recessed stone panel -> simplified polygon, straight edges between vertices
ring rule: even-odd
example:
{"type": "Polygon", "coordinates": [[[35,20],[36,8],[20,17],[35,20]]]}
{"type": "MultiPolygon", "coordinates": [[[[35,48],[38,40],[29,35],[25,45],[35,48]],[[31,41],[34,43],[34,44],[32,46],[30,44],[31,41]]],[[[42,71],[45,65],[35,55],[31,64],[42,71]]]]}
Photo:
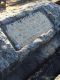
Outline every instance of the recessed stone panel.
{"type": "Polygon", "coordinates": [[[8,35],[15,45],[17,45],[17,44],[21,47],[22,47],[30,43],[42,34],[48,32],[52,27],[52,25],[48,18],[43,14],[41,12],[37,12],[35,13],[28,15],[30,16],[25,17],[22,19],[16,21],[12,23],[6,25],[7,30],[6,31],[8,35]]]}

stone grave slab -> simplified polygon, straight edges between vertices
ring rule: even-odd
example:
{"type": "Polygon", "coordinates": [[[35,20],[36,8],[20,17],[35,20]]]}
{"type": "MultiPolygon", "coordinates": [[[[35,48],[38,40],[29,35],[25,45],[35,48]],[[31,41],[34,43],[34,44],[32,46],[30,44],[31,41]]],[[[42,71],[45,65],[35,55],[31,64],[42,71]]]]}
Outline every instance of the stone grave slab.
{"type": "Polygon", "coordinates": [[[4,30],[8,36],[15,48],[19,48],[19,49],[28,44],[29,44],[42,34],[45,33],[46,33],[51,29],[52,29],[53,26],[49,19],[46,17],[47,16],[42,13],[43,12],[37,11],[33,13],[32,11],[28,12],[24,12],[24,11],[22,12],[27,14],[22,18],[21,19],[21,15],[18,14],[17,16],[19,16],[19,19],[17,20],[16,21],[14,17],[9,19],[12,19],[12,23],[11,21],[9,24],[7,19],[7,23],[3,26],[4,30]]]}
{"type": "MultiPolygon", "coordinates": [[[[46,44],[42,45],[45,47],[41,48],[40,48],[42,53],[44,54],[46,54],[42,57],[44,57],[44,60],[46,56],[45,55],[47,55],[47,58],[51,53],[52,55],[59,46],[60,46],[59,42],[60,38],[58,39],[59,36],[57,37],[54,36],[56,32],[54,31],[53,26],[51,22],[47,16],[48,13],[50,16],[51,18],[52,13],[51,16],[49,13],[50,10],[49,9],[50,4],[48,7],[43,7],[42,9],[40,5],[39,7],[40,3],[37,8],[36,6],[35,8],[36,4],[35,6],[33,5],[32,7],[28,6],[29,7],[29,11],[26,7],[26,11],[25,8],[23,11],[23,8],[21,13],[20,9],[19,7],[17,11],[15,11],[16,14],[14,15],[14,11],[11,11],[11,16],[9,11],[6,15],[6,11],[5,14],[3,13],[2,14],[0,12],[1,17],[0,15],[0,27],[3,29],[2,34],[4,31],[5,34],[3,34],[2,35],[2,38],[0,37],[1,38],[0,43],[1,46],[0,47],[1,50],[0,51],[1,58],[0,59],[0,68],[1,74],[6,68],[7,70],[7,74],[11,71],[10,68],[11,67],[12,69],[12,65],[15,69],[14,63],[15,65],[16,61],[18,65],[18,60],[20,63],[23,59],[21,58],[25,58],[28,53],[29,53],[31,49],[30,47],[37,46],[33,44],[34,45],[29,45],[27,48],[25,45],[27,45],[34,41],[35,40],[35,44],[37,42],[39,42],[39,39],[40,41],[42,37],[42,41],[44,41],[45,39],[45,41],[49,40],[49,42],[46,42],[49,44],[45,45],[46,44]],[[16,55],[16,52],[13,47],[13,46],[18,49],[22,49],[18,51],[16,55]],[[9,40],[9,46],[5,38],[7,35],[8,40],[7,38],[8,42],[9,40]],[[50,30],[54,32],[51,33],[49,32],[50,30]],[[4,38],[4,36],[6,33],[6,35],[4,38]],[[40,35],[44,34],[43,36],[40,35]],[[34,39],[36,39],[37,38],[37,41],[34,39]],[[41,9],[42,11],[42,12],[40,11],[41,9]],[[40,36],[40,38],[38,38],[38,37],[40,36]],[[4,16],[5,17],[2,17],[3,16],[4,15],[4,16]],[[53,39],[50,38],[52,37],[53,39]],[[46,12],[47,14],[45,14],[46,12]],[[10,44],[12,43],[12,45],[10,44]],[[24,45],[25,47],[23,47],[24,45]],[[11,40],[11,43],[10,42],[11,40]]],[[[52,7],[51,7],[51,8],[55,9],[52,7]]],[[[52,12],[54,11],[52,10],[51,10],[52,12]]]]}

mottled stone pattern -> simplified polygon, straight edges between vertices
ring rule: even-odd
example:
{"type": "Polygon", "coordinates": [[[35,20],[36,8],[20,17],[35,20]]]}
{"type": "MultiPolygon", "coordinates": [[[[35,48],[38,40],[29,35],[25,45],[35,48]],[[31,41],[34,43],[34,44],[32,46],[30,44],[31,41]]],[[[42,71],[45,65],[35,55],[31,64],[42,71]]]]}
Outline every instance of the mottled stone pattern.
{"type": "MultiPolygon", "coordinates": [[[[53,30],[53,26],[49,19],[45,16],[47,15],[45,15],[40,11],[42,10],[43,11],[40,6],[42,5],[34,7],[36,5],[33,5],[32,7],[32,11],[30,6],[29,10],[28,7],[24,10],[21,12],[20,10],[19,14],[20,13],[19,15],[17,11],[17,16],[15,13],[15,16],[10,17],[12,16],[7,17],[9,16],[5,16],[5,20],[4,17],[1,21],[3,25],[2,27],[10,39],[11,39],[12,43],[13,45],[14,43],[14,47],[19,49],[24,46],[31,43],[31,42],[41,35],[41,34],[46,33],[51,29],[53,30]]],[[[14,14],[13,12],[12,14],[14,14]]]]}
{"type": "MultiPolygon", "coordinates": [[[[32,14],[34,13],[38,14],[36,12],[40,11],[49,18],[52,23],[52,27],[53,25],[52,29],[48,30],[45,34],[43,31],[43,34],[42,34],[37,38],[33,41],[32,42],[32,43],[25,46],[15,53],[14,50],[9,47],[6,47],[9,45],[5,46],[5,45],[7,42],[5,43],[5,39],[4,41],[2,40],[1,39],[1,43],[4,43],[2,46],[1,44],[1,52],[2,50],[1,55],[2,57],[0,58],[1,60],[0,59],[1,63],[1,67],[0,65],[2,71],[1,71],[2,73],[4,69],[7,69],[7,74],[10,70],[10,69],[6,67],[10,67],[11,62],[13,65],[17,60],[19,63],[18,62],[19,66],[17,64],[17,68],[15,65],[14,68],[16,67],[16,70],[13,75],[12,73],[10,77],[9,76],[5,79],[10,80],[24,80],[28,77],[34,72],[35,72],[38,67],[40,68],[45,62],[46,61],[48,60],[50,56],[54,55],[54,54],[56,50],[60,45],[60,31],[59,33],[60,29],[58,25],[57,25],[59,22],[60,7],[58,5],[50,3],[48,4],[44,4],[42,5],[38,2],[31,6],[25,7],[25,11],[23,8],[22,12],[22,14],[19,10],[15,15],[14,17],[12,13],[11,15],[7,17],[6,16],[2,19],[1,17],[1,21],[0,24],[1,22],[1,27],[5,33],[6,34],[8,33],[4,30],[7,28],[5,28],[7,24],[14,23],[12,22],[19,20],[17,19],[21,19],[28,16],[32,13],[32,14]],[[57,22],[55,21],[56,19],[57,21],[57,22]],[[19,11],[19,15],[18,13],[19,11]],[[2,67],[3,65],[3,69],[2,67]]],[[[56,71],[60,70],[60,68],[58,67],[58,70],[56,71]]],[[[59,55],[58,58],[60,59],[59,55]]],[[[52,62],[54,62],[53,60],[52,62]]],[[[59,67],[60,65],[58,65],[59,67]]]]}
{"type": "MultiPolygon", "coordinates": [[[[36,70],[38,66],[40,66],[45,63],[44,62],[46,61],[46,59],[48,59],[50,56],[54,54],[59,45],[60,46],[59,41],[60,41],[60,39],[59,36],[57,35],[48,43],[39,47],[39,50],[37,49],[37,51],[36,50],[34,52],[32,52],[33,50],[28,54],[26,53],[26,55],[25,55],[25,52],[23,53],[24,55],[22,56],[23,59],[25,57],[25,59],[22,61],[22,64],[19,66],[19,70],[17,71],[17,74],[19,72],[20,76],[19,76],[21,80],[23,80],[36,70]],[[57,40],[57,39],[59,39],[57,40]],[[27,55],[27,56],[26,56],[27,55]]],[[[22,55],[21,52],[19,53],[20,54],[20,61],[21,61],[21,56],[22,55]]],[[[28,48],[28,50],[26,52],[30,49],[31,50],[31,48],[28,48]]]]}
{"type": "MultiPolygon", "coordinates": [[[[40,6],[38,3],[35,3],[34,5],[30,7],[29,5],[26,9],[25,7],[24,9],[20,11],[18,10],[16,14],[16,12],[12,12],[8,17],[9,11],[6,17],[5,15],[3,19],[1,17],[1,23],[4,25],[2,27],[10,39],[13,45],[17,50],[26,45],[29,43],[30,43],[40,35],[47,32],[50,28],[54,29],[55,31],[59,31],[60,30],[59,25],[60,24],[59,21],[60,14],[59,13],[60,13],[60,9],[59,6],[56,5],[51,3],[43,5],[42,3],[42,6],[40,2],[40,6]],[[49,18],[49,19],[46,18],[47,17],[43,16],[44,15],[45,15],[49,18]],[[43,18],[45,19],[41,19],[41,16],[42,16],[43,18]],[[41,29],[40,28],[40,33],[39,30],[39,25],[41,29]],[[53,24],[53,25],[51,23],[50,22],[51,21],[53,24]],[[22,25],[23,28],[21,28],[22,25]],[[37,25],[38,28],[36,28],[37,25]],[[49,27],[44,27],[47,26],[49,27]],[[51,27],[53,26],[54,26],[55,27],[51,27]],[[36,4],[36,8],[35,6],[36,4]],[[57,13],[55,13],[56,11],[57,13]],[[39,15],[41,15],[40,17],[39,15]],[[46,23],[47,21],[47,25],[46,23]],[[29,7],[31,8],[28,8],[29,7]],[[41,14],[42,13],[44,14],[41,14]],[[49,22],[49,20],[50,19],[50,20],[49,22]],[[41,22],[38,22],[39,21],[41,22]],[[40,24],[37,24],[38,23],[40,24]],[[43,23],[45,24],[42,24],[43,23]],[[15,27],[12,27],[13,26],[15,27]]],[[[20,9],[19,7],[18,9],[20,9]]]]}
{"type": "MultiPolygon", "coordinates": [[[[28,55],[23,61],[22,64],[19,66],[19,71],[16,72],[20,74],[20,76],[18,76],[18,78],[20,78],[21,80],[23,80],[36,70],[38,66],[41,66],[43,62],[44,63],[46,59],[48,59],[51,55],[53,55],[58,47],[60,46],[59,41],[60,41],[59,35],[60,36],[59,30],[57,30],[58,29],[58,25],[57,28],[54,27],[54,31],[53,32],[55,32],[54,35],[50,38],[51,35],[48,37],[48,35],[45,36],[45,34],[42,34],[43,36],[42,37],[40,36],[40,38],[39,38],[33,42],[32,44],[27,47],[25,47],[25,49],[23,48],[19,54],[20,54],[20,57],[21,57],[21,54],[23,50],[23,56],[22,56],[23,59],[25,57],[25,54],[24,53],[29,53],[29,55],[27,54],[26,55],[28,55]],[[38,48],[38,46],[41,46],[39,47],[39,50],[37,50],[37,52],[35,53],[35,52],[29,53],[30,51],[35,50],[36,48],[38,48]],[[44,43],[42,46],[41,43],[44,43]],[[39,50],[40,50],[40,53],[39,53],[39,50]],[[58,32],[56,33],[56,32],[58,32]],[[55,35],[55,36],[54,36],[55,35]],[[46,40],[47,39],[47,40],[46,40]],[[45,41],[46,40],[46,41],[45,41]],[[48,41],[48,42],[47,41],[48,41]],[[35,43],[34,43],[35,42],[35,43]],[[45,42],[45,43],[44,43],[45,42]],[[47,42],[47,43],[46,43],[47,42]],[[34,43],[34,44],[33,43],[34,43]],[[40,44],[39,44],[40,43],[40,44]]],[[[56,8],[55,7],[57,7],[58,12],[59,11],[57,5],[54,4],[49,4],[49,5],[45,6],[45,10],[47,7],[52,6],[52,7],[49,8],[54,9],[55,11],[57,10],[55,10],[56,8]],[[52,8],[52,7],[54,7],[52,8]]],[[[50,17],[47,12],[47,14],[50,20],[50,17]]],[[[55,21],[53,22],[52,18],[51,21],[53,22],[54,25],[55,21]]],[[[60,68],[58,68],[58,71],[60,68]]],[[[54,75],[54,73],[51,74],[54,75]]],[[[48,12],[49,9],[47,11],[48,12]]],[[[49,79],[51,79],[49,78],[49,79]]],[[[43,6],[42,6],[43,7],[43,6]]],[[[41,9],[40,9],[41,10],[41,9]]],[[[42,9],[43,10],[43,9],[42,9]]],[[[44,11],[43,11],[44,12],[44,11]]],[[[50,11],[51,12],[51,11],[50,11]]],[[[45,13],[46,14],[46,13],[45,13]]],[[[54,13],[53,13],[54,14],[54,13]]],[[[58,16],[58,15],[57,15],[58,16]]],[[[20,58],[21,59],[21,58],[20,58]]],[[[14,74],[15,75],[15,74],[14,74]]],[[[17,76],[16,76],[17,77],[17,76]]],[[[48,78],[48,77],[47,77],[48,78]]],[[[42,80],[43,80],[43,79],[42,80]]]]}
{"type": "MultiPolygon", "coordinates": [[[[60,63],[59,65],[60,59],[60,50],[56,50],[58,51],[53,55],[51,57],[47,62],[45,62],[44,66],[40,68],[40,66],[37,71],[36,69],[36,73],[33,73],[35,74],[28,79],[29,80],[60,80],[60,75],[57,76],[56,79],[54,79],[56,75],[60,72],[60,63]]],[[[59,49],[60,49],[60,48],[59,47],[59,49]]]]}
{"type": "MultiPolygon", "coordinates": [[[[46,16],[42,14],[41,12],[37,12],[32,14],[30,13],[30,15],[26,17],[23,18],[23,19],[20,19],[16,21],[14,23],[7,24],[6,27],[7,29],[5,29],[8,35],[12,40],[15,40],[13,41],[15,44],[17,43],[18,44],[20,45],[20,47],[22,47],[28,44],[30,44],[33,40],[35,40],[37,37],[39,37],[41,34],[46,33],[51,29],[52,29],[53,26],[52,26],[52,24],[46,16]],[[46,22],[48,22],[46,23],[46,22]],[[42,23],[44,23],[42,24],[42,23]],[[14,26],[12,27],[12,26],[14,26]],[[14,42],[14,41],[16,41],[14,42]],[[21,21],[20,21],[21,20],[21,21]],[[15,42],[16,42],[16,43],[15,42]]],[[[5,27],[5,26],[4,26],[5,27]]]]}
{"type": "Polygon", "coordinates": [[[60,13],[59,15],[60,11],[60,6],[56,6],[58,5],[51,3],[46,6],[42,6],[43,10],[47,13],[46,14],[50,19],[53,23],[54,24],[54,28],[59,31],[60,31],[60,21],[59,23],[60,19],[60,13]]]}
{"type": "Polygon", "coordinates": [[[16,61],[17,63],[18,57],[18,56],[15,52],[14,48],[13,47],[5,35],[1,29],[0,27],[0,79],[2,80],[7,74],[8,76],[8,72],[9,74],[11,70],[12,72],[13,68],[12,66],[15,65],[16,61]],[[12,67],[12,68],[11,69],[11,67],[12,67]]]}
{"type": "MultiPolygon", "coordinates": [[[[40,80],[40,79],[43,80],[48,80],[46,79],[52,80],[50,79],[54,78],[55,74],[57,74],[58,71],[59,73],[60,67],[60,63],[59,65],[60,59],[60,53],[56,53],[56,56],[54,52],[53,54],[54,51],[55,53],[55,47],[57,47],[57,42],[56,44],[54,43],[58,41],[54,40],[56,41],[53,40],[51,45],[51,43],[48,44],[49,46],[48,45],[49,49],[47,49],[47,45],[45,46],[46,48],[46,53],[44,52],[43,54],[42,51],[39,49],[41,48],[39,48],[33,52],[29,52],[31,53],[27,56],[26,57],[22,62],[22,64],[20,64],[17,68],[15,73],[13,74],[10,75],[12,76],[7,77],[7,80],[14,80],[19,79],[17,80],[22,80],[26,79],[27,80],[26,78],[30,76],[32,73],[36,71],[36,69],[40,69],[40,71],[42,66],[43,68],[43,69],[40,75],[42,75],[42,76],[39,77],[39,76],[36,78],[37,77],[33,78],[35,77],[33,76],[32,80],[34,79],[37,80],[35,79],[40,80]],[[52,56],[52,59],[49,60],[49,57],[52,56]],[[52,52],[53,53],[50,53],[49,50],[52,52]],[[46,64],[45,66],[43,65],[46,64]],[[46,75],[45,73],[46,71],[46,75]],[[49,47],[50,46],[52,47],[49,47]],[[52,51],[53,49],[53,52],[52,51]]],[[[37,75],[34,76],[36,76],[39,75],[38,73],[37,75]]],[[[43,46],[42,49],[44,50],[43,46]]],[[[58,38],[57,36],[56,38],[58,38]]],[[[31,80],[31,78],[29,79],[31,80]]]]}

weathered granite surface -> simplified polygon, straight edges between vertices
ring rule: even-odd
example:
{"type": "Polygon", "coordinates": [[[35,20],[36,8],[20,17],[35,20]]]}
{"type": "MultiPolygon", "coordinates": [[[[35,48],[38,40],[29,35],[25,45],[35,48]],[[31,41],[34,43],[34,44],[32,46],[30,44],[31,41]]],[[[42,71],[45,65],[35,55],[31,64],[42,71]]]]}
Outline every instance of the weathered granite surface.
{"type": "MultiPolygon", "coordinates": [[[[29,54],[26,53],[27,51],[26,52],[23,52],[27,54],[24,54],[22,52],[20,53],[20,61],[23,60],[19,67],[17,67],[17,71],[16,74],[19,74],[20,76],[15,76],[18,77],[20,80],[23,80],[28,77],[31,74],[37,69],[38,66],[40,66],[45,63],[44,63],[51,55],[53,55],[55,52],[56,49],[58,48],[59,45],[60,45],[59,43],[60,40],[58,41],[57,39],[58,39],[58,35],[56,37],[54,37],[54,39],[52,39],[52,41],[46,44],[45,44],[45,46],[44,45],[39,47],[40,48],[34,51],[34,52],[30,52],[29,54]],[[24,58],[25,58],[25,59],[24,58]],[[23,59],[24,59],[24,60],[23,59]]],[[[14,75],[15,75],[15,74],[14,75]]]]}
{"type": "Polygon", "coordinates": [[[51,3],[47,4],[46,3],[44,7],[43,3],[42,6],[40,2],[40,5],[36,3],[34,5],[30,7],[29,5],[26,9],[21,10],[23,11],[22,12],[18,10],[16,14],[16,12],[11,12],[13,13],[9,16],[8,17],[9,12],[7,15],[5,15],[3,19],[1,17],[1,21],[0,22],[1,22],[1,26],[6,34],[8,36],[16,50],[22,49],[20,48],[28,44],[29,43],[30,43],[40,35],[47,32],[50,28],[56,30],[54,31],[60,30],[59,24],[60,25],[59,20],[60,14],[59,15],[60,11],[60,10],[59,6],[56,5],[51,3]],[[41,19],[41,16],[44,18],[45,19],[41,19]],[[41,28],[39,32],[39,27],[40,25],[40,27],[41,28]],[[40,17],[37,16],[41,15],[40,17]],[[51,22],[49,20],[50,18],[51,22]],[[28,23],[31,22],[30,24],[28,23]],[[54,24],[54,27],[51,26],[53,26],[54,24]],[[38,22],[39,20],[40,22],[38,22]],[[46,23],[47,21],[47,25],[46,23]],[[39,25],[37,24],[39,23],[39,25]],[[21,27],[22,25],[22,29],[21,27]],[[37,25],[37,29],[36,27],[37,25]],[[31,8],[28,8],[29,7],[31,8]],[[45,17],[46,16],[48,17],[45,17]],[[43,23],[45,24],[42,24],[43,23]],[[52,24],[53,22],[53,25],[52,24]],[[12,27],[13,26],[15,27],[12,27]],[[46,27],[47,26],[49,27],[46,27]]]}
{"type": "MultiPolygon", "coordinates": [[[[41,10],[38,9],[42,7],[39,7],[42,5],[38,6],[39,8],[36,7],[32,6],[32,11],[30,7],[29,9],[31,10],[24,10],[21,12],[20,10],[18,14],[18,11],[16,16],[16,13],[15,15],[11,17],[12,16],[7,17],[9,16],[5,16],[5,19],[2,19],[1,22],[1,26],[6,34],[9,38],[11,41],[13,45],[16,49],[22,49],[20,48],[28,44],[29,44],[34,40],[41,35],[41,34],[46,33],[51,29],[53,30],[53,25],[52,24],[46,16],[47,15],[45,15],[40,11],[43,9],[39,9],[41,10]],[[35,7],[35,11],[34,9],[35,7]]],[[[12,15],[14,14],[13,12],[12,15]]],[[[26,9],[28,9],[27,7],[26,9]]]]}
{"type": "Polygon", "coordinates": [[[45,62],[44,66],[41,66],[41,68],[37,68],[39,69],[35,71],[37,72],[32,75],[34,76],[31,76],[28,80],[60,80],[60,77],[59,79],[60,76],[57,77],[56,77],[56,75],[60,73],[60,63],[59,65],[60,61],[60,49],[59,51],[60,48],[59,48],[54,55],[53,54],[47,62],[45,62]],[[54,79],[55,77],[57,78],[55,79],[54,79]]]}
{"type": "Polygon", "coordinates": [[[9,41],[6,36],[1,29],[0,27],[0,80],[1,80],[13,70],[13,66],[17,64],[18,58],[18,56],[15,51],[13,47],[9,41]]]}
{"type": "MultiPolygon", "coordinates": [[[[59,63],[60,63],[60,53],[58,49],[57,52],[51,56],[51,55],[49,59],[43,60],[43,57],[40,57],[41,55],[38,55],[41,54],[41,52],[40,49],[38,49],[34,53],[30,53],[30,55],[28,56],[28,58],[27,58],[23,61],[23,63],[17,68],[17,70],[9,76],[7,77],[7,80],[25,80],[26,77],[26,75],[27,77],[30,77],[28,80],[36,80],[37,79],[37,80],[47,80],[48,79],[48,80],[53,80],[55,77],[60,72],[60,64],[59,63]],[[36,72],[36,74],[35,75],[32,75],[33,74],[33,72],[36,72]],[[44,61],[44,63],[41,63],[42,62],[44,61]],[[29,73],[32,73],[32,74],[29,74],[29,73]],[[42,64],[40,65],[40,63],[42,64]],[[30,77],[32,75],[32,77],[30,77]],[[37,65],[39,65],[37,66],[37,65]],[[31,71],[33,71],[31,72],[31,71]],[[35,55],[35,56],[34,56],[35,55]],[[40,70],[40,71],[39,70],[40,70]],[[37,72],[36,71],[37,71],[37,72]]],[[[27,80],[27,79],[26,80],[27,80]]]]}
{"type": "MultiPolygon", "coordinates": [[[[7,77],[9,78],[6,77],[7,80],[16,80],[17,78],[21,80],[24,80],[37,69],[38,66],[40,66],[46,62],[44,61],[48,61],[46,60],[50,58],[49,57],[53,55],[58,47],[60,46],[60,25],[59,21],[60,17],[60,7],[57,5],[52,3],[42,4],[41,5],[38,1],[38,3],[34,3],[34,5],[25,7],[25,11],[23,8],[22,13],[18,10],[17,13],[15,12],[16,13],[13,17],[13,14],[8,16],[5,16],[4,16],[3,20],[1,17],[0,20],[0,26],[4,32],[7,36],[8,38],[11,42],[15,40],[13,39],[12,41],[8,35],[7,30],[5,29],[7,29],[6,25],[9,24],[13,23],[15,21],[19,21],[17,20],[24,18],[22,19],[27,18],[27,16],[31,15],[35,13],[37,14],[37,12],[41,12],[42,14],[46,15],[49,20],[51,21],[52,27],[52,28],[47,31],[48,32],[42,34],[37,38],[29,44],[20,49],[19,46],[20,45],[16,43],[18,46],[16,47],[20,50],[15,52],[15,51],[12,47],[12,50],[10,47],[6,47],[8,46],[8,44],[5,48],[5,44],[7,44],[2,40],[1,39],[1,43],[4,43],[3,46],[1,45],[1,52],[2,50],[1,55],[2,57],[0,58],[1,64],[4,67],[0,70],[2,70],[1,73],[3,72],[4,74],[3,70],[6,69],[8,70],[6,70],[8,75],[9,71],[11,70],[9,68],[11,63],[13,66],[15,70],[16,67],[16,71],[10,76],[12,78],[7,77]],[[14,63],[16,63],[16,61],[18,65],[15,65],[14,67],[14,63]],[[3,60],[3,64],[2,62],[3,60]],[[3,50],[2,48],[3,47],[3,50]]],[[[14,41],[13,44],[15,44],[15,43],[14,41]]],[[[6,14],[8,15],[10,13],[6,14]]],[[[12,66],[11,69],[13,69],[12,66]]],[[[3,13],[1,14],[3,15],[3,13]]],[[[13,25],[12,26],[13,28],[13,25]]]]}

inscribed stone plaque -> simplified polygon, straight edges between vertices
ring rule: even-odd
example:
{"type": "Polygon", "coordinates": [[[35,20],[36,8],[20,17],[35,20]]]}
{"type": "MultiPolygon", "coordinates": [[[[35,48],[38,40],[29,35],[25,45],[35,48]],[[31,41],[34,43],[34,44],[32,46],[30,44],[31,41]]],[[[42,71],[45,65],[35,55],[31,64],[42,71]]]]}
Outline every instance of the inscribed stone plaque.
{"type": "Polygon", "coordinates": [[[24,17],[23,19],[15,21],[16,22],[11,23],[6,25],[7,29],[7,31],[6,31],[11,40],[13,40],[14,44],[16,42],[18,44],[22,47],[30,43],[42,34],[47,32],[48,30],[52,28],[53,25],[52,24],[48,18],[43,14],[41,12],[38,12],[31,14],[27,17],[24,17]]]}

